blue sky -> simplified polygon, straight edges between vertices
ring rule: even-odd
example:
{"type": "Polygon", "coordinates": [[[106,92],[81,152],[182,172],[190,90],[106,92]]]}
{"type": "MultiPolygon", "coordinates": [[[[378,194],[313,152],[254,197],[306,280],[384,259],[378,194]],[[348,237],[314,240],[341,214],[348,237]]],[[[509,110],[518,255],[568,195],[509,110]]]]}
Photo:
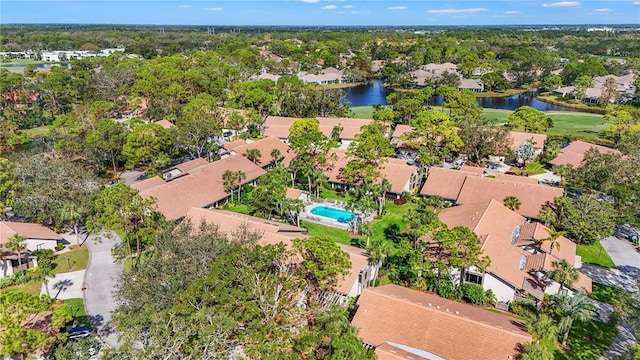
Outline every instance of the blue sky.
{"type": "Polygon", "coordinates": [[[67,23],[90,24],[155,24],[178,25],[325,25],[329,26],[386,25],[513,25],[544,24],[640,24],[640,0],[573,1],[535,0],[501,0],[479,1],[415,0],[374,1],[354,0],[250,0],[205,1],[171,0],[160,1],[146,0],[137,1],[107,0],[44,0],[40,1],[20,0],[1,0],[0,5],[0,24],[13,23],[67,23]]]}

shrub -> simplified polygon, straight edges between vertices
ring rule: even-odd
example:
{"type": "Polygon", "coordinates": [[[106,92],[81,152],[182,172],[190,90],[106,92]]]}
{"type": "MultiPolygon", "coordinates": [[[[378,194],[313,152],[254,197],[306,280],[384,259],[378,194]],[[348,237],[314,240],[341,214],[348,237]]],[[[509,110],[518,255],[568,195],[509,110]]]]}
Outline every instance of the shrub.
{"type": "Polygon", "coordinates": [[[486,305],[487,299],[485,295],[484,290],[480,285],[467,283],[461,285],[462,290],[464,299],[465,299],[474,304],[479,305],[486,305]]]}
{"type": "Polygon", "coordinates": [[[402,197],[401,198],[395,199],[394,202],[395,205],[403,205],[407,203],[407,199],[402,197]]]}
{"type": "Polygon", "coordinates": [[[525,302],[519,301],[515,301],[510,304],[510,310],[513,314],[524,317],[529,318],[534,317],[537,312],[535,305],[525,302]]]}

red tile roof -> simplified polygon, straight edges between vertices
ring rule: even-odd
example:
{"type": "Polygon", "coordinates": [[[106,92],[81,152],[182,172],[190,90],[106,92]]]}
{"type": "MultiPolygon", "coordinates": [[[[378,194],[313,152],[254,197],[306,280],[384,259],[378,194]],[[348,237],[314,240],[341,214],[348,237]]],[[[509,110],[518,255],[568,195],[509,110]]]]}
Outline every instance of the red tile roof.
{"type": "Polygon", "coordinates": [[[427,179],[420,192],[423,195],[438,195],[448,200],[456,200],[462,188],[467,176],[480,176],[479,174],[465,171],[438,167],[430,167],[427,179]]]}
{"type": "Polygon", "coordinates": [[[62,240],[62,237],[47,227],[40,224],[5,221],[0,221],[0,244],[4,244],[13,236],[17,234],[18,235],[33,239],[56,240],[62,240]]]}
{"type": "Polygon", "coordinates": [[[557,157],[549,162],[551,164],[556,166],[566,164],[571,165],[576,168],[582,165],[586,151],[593,147],[601,153],[606,153],[621,154],[618,150],[577,140],[570,143],[567,147],[563,148],[557,157]]]}
{"type": "MultiPolygon", "coordinates": [[[[413,174],[417,173],[420,170],[415,166],[407,164],[406,160],[391,158],[385,158],[386,162],[380,172],[383,178],[387,179],[391,185],[391,192],[397,194],[402,193],[409,182],[413,174]]],[[[329,169],[325,173],[331,182],[344,184],[345,183],[341,176],[342,170],[346,167],[350,160],[346,154],[346,150],[340,149],[331,149],[331,153],[335,154],[337,159],[329,169]]]]}
{"type": "MultiPolygon", "coordinates": [[[[247,177],[242,184],[249,183],[266,173],[263,169],[241,156],[233,156],[195,168],[185,175],[165,183],[142,189],[139,194],[144,198],[155,198],[158,211],[164,215],[168,220],[175,220],[183,217],[191,207],[205,207],[227,198],[230,194],[224,190],[222,175],[226,170],[235,171],[243,171],[247,177]]],[[[145,181],[151,182],[153,178],[145,181]]]]}
{"type": "Polygon", "coordinates": [[[271,156],[271,152],[275,149],[279,150],[283,159],[282,161],[285,166],[288,166],[292,159],[295,158],[295,153],[290,148],[290,147],[275,136],[271,136],[259,140],[234,147],[231,151],[235,152],[237,155],[244,156],[249,149],[256,149],[260,151],[261,156],[258,162],[258,166],[264,167],[272,163],[273,158],[271,156]]]}
{"type": "MultiPolygon", "coordinates": [[[[358,309],[351,324],[360,330],[358,334],[365,343],[382,347],[385,353],[389,353],[388,342],[396,343],[449,360],[484,360],[513,359],[518,353],[518,346],[531,341],[531,336],[523,330],[524,324],[520,321],[510,317],[490,312],[484,309],[444,299],[437,296],[394,285],[385,285],[380,287],[364,289],[358,300],[358,309]]],[[[428,354],[425,358],[434,358],[428,354]]]]}
{"type": "Polygon", "coordinates": [[[537,149],[542,149],[546,140],[547,136],[546,134],[540,134],[512,131],[510,132],[511,140],[511,144],[510,148],[514,151],[522,144],[531,140],[533,140],[533,147],[537,149]]]}
{"type": "MultiPolygon", "coordinates": [[[[329,138],[335,126],[341,126],[343,129],[339,137],[343,140],[353,140],[357,134],[359,134],[362,126],[369,124],[374,120],[367,119],[345,118],[334,118],[318,117],[317,119],[319,123],[320,131],[329,138]]],[[[275,136],[281,139],[285,139],[289,137],[289,130],[292,124],[300,118],[283,117],[269,116],[266,120],[263,126],[265,127],[264,136],[275,136]]]]}

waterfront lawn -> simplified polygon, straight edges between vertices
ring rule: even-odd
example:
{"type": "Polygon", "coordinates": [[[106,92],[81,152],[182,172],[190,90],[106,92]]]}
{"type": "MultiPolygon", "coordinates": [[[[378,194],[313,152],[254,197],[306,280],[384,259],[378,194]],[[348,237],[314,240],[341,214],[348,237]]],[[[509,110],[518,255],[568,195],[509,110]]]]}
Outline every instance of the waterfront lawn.
{"type": "Polygon", "coordinates": [[[598,139],[601,135],[608,125],[604,120],[602,115],[576,112],[577,113],[565,112],[548,112],[549,117],[553,120],[553,127],[548,129],[547,134],[553,136],[571,136],[577,138],[589,140],[598,139]]]}
{"type": "Polygon", "coordinates": [[[373,106],[357,106],[355,107],[351,107],[351,112],[353,113],[353,117],[355,118],[364,119],[373,119],[373,106]]]}
{"type": "Polygon", "coordinates": [[[609,256],[605,249],[602,246],[599,241],[598,241],[593,244],[589,245],[583,244],[578,244],[577,247],[576,254],[581,257],[581,261],[584,263],[588,263],[601,266],[607,268],[615,268],[615,264],[609,256]]]}
{"type": "Polygon", "coordinates": [[[76,246],[71,246],[69,251],[55,256],[54,260],[53,273],[56,274],[81,270],[86,269],[88,261],[88,250],[86,245],[80,248],[76,246]]]}

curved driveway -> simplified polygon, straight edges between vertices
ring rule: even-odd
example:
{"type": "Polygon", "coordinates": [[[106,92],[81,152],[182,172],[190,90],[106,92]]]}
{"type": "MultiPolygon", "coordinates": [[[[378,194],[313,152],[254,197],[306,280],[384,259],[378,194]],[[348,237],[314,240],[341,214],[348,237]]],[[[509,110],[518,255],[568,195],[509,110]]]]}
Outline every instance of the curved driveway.
{"type": "Polygon", "coordinates": [[[122,264],[115,261],[111,253],[111,249],[121,242],[115,233],[111,239],[99,235],[91,235],[86,244],[89,250],[89,261],[86,271],[85,280],[84,303],[86,312],[92,325],[96,330],[98,334],[110,347],[118,347],[117,335],[111,324],[111,313],[117,306],[116,300],[113,293],[119,277],[122,272],[122,264]]]}

